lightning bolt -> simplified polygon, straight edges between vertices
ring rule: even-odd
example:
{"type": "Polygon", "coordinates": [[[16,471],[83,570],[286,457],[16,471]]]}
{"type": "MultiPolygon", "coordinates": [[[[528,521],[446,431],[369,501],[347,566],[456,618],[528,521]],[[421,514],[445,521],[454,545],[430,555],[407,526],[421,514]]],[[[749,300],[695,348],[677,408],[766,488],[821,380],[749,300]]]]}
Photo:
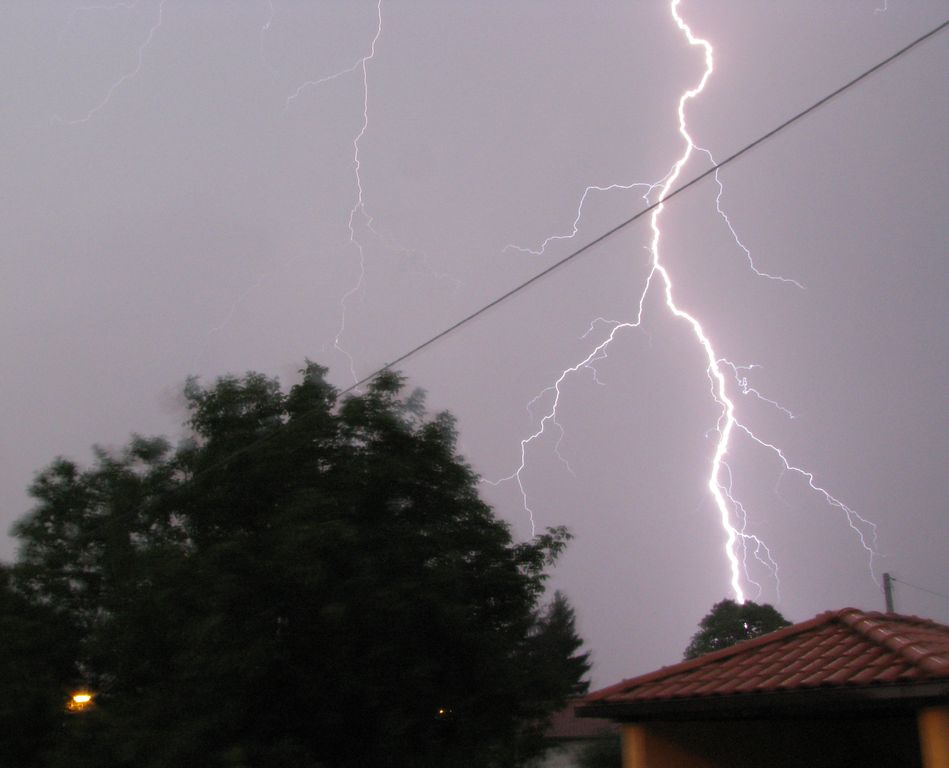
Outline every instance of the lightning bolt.
{"type": "MultiPolygon", "coordinates": [[[[375,57],[375,50],[383,30],[382,0],[377,1],[377,25],[367,53],[357,59],[352,65],[326,75],[302,82],[285,99],[283,110],[286,114],[296,101],[307,91],[356,72],[361,72],[363,100],[362,121],[359,129],[353,139],[353,170],[356,198],[348,217],[349,242],[357,250],[359,274],[355,282],[340,298],[340,320],[333,342],[334,349],[345,357],[353,382],[357,381],[354,358],[342,345],[342,337],[346,327],[349,300],[362,289],[365,278],[365,254],[363,244],[357,237],[356,226],[357,217],[361,219],[364,226],[377,237],[384,240],[373,226],[372,219],[366,212],[364,192],[361,175],[360,142],[369,126],[369,112],[368,63],[375,57]]],[[[267,0],[268,15],[259,31],[259,56],[262,63],[272,74],[278,74],[265,56],[265,37],[271,30],[276,13],[273,0],[267,0]]],[[[268,275],[263,274],[237,298],[223,320],[208,332],[208,336],[220,332],[233,317],[241,303],[262,284],[268,275]]]]}
{"type": "Polygon", "coordinates": [[[362,122],[352,141],[352,162],[355,198],[347,219],[349,242],[357,257],[358,273],[357,278],[339,300],[339,323],[333,339],[333,348],[346,359],[350,374],[354,383],[359,382],[353,356],[343,345],[343,337],[346,332],[350,300],[363,289],[366,277],[366,257],[365,246],[359,235],[359,230],[365,230],[386,248],[399,254],[419,257],[427,273],[438,281],[453,285],[456,291],[461,282],[450,274],[439,272],[430,266],[424,253],[395,243],[376,227],[373,216],[368,212],[362,175],[361,142],[369,127],[370,119],[368,65],[374,60],[378,43],[383,33],[383,0],[378,0],[376,7],[377,24],[368,52],[350,66],[327,75],[303,82],[286,98],[285,111],[309,89],[320,86],[353,73],[359,73],[362,85],[362,122]]]}
{"type": "Polygon", "coordinates": [[[593,185],[587,186],[581,196],[578,206],[576,215],[572,223],[572,231],[568,234],[548,236],[536,249],[513,244],[509,244],[504,247],[503,252],[515,251],[536,256],[544,255],[549,245],[558,241],[573,239],[578,233],[585,203],[591,192],[608,192],[616,190],[622,190],[626,191],[638,188],[645,188],[643,199],[649,202],[649,194],[661,184],[663,180],[659,182],[648,183],[644,182],[635,182],[628,184],[621,184],[615,183],[607,186],[593,185]]]}
{"type": "MultiPolygon", "coordinates": [[[[53,117],[54,122],[70,125],[74,125],[88,122],[99,112],[108,105],[116,91],[127,82],[135,78],[142,69],[145,52],[162,24],[166,0],[159,0],[157,18],[150,28],[145,39],[137,50],[136,62],[133,68],[119,77],[110,87],[102,100],[81,117],[67,120],[57,115],[53,117]]],[[[138,4],[117,3],[110,6],[105,5],[84,7],[76,10],[74,14],[80,11],[101,10],[111,10],[117,8],[123,8],[128,9],[134,7],[138,4]]]]}
{"type": "MultiPolygon", "coordinates": [[[[803,290],[805,286],[796,280],[762,271],[756,265],[750,250],[740,239],[729,217],[723,208],[721,201],[724,194],[724,186],[720,178],[719,170],[716,170],[714,176],[715,181],[718,187],[718,192],[716,196],[716,211],[725,223],[734,241],[745,254],[749,267],[756,276],[766,279],[789,284],[803,290]]],[[[714,157],[709,150],[698,147],[696,149],[706,154],[712,166],[717,165],[714,157]]]]}
{"type": "Polygon", "coordinates": [[[743,395],[752,395],[757,399],[771,406],[785,415],[789,419],[797,418],[793,412],[776,401],[765,396],[757,389],[751,386],[748,377],[745,373],[762,366],[754,364],[740,366],[722,358],[719,363],[724,366],[729,368],[733,371],[736,383],[743,395]]]}
{"type": "Polygon", "coordinates": [[[741,522],[741,527],[737,530],[742,552],[742,566],[746,581],[756,588],[756,599],[763,593],[762,585],[749,576],[748,561],[749,549],[757,561],[769,571],[776,585],[776,593],[780,601],[780,588],[779,567],[768,545],[756,535],[748,532],[748,513],[741,501],[736,498],[733,492],[733,479],[731,467],[724,461],[722,466],[726,474],[727,480],[722,490],[741,522]]]}
{"type": "Polygon", "coordinates": [[[377,45],[383,31],[382,0],[377,1],[377,26],[367,54],[361,57],[351,66],[320,78],[302,83],[286,100],[285,111],[307,89],[319,86],[354,72],[361,73],[363,101],[362,123],[352,142],[353,150],[353,173],[356,193],[355,200],[348,217],[349,243],[356,251],[358,267],[358,278],[340,299],[340,320],[333,342],[333,348],[346,359],[353,381],[358,382],[354,358],[342,345],[342,338],[346,330],[349,300],[363,288],[366,270],[364,245],[357,235],[357,220],[367,229],[378,237],[378,233],[373,227],[373,218],[367,213],[361,169],[360,143],[369,127],[369,100],[368,63],[374,59],[377,45]]]}
{"type": "MultiPolygon", "coordinates": [[[[661,257],[662,232],[660,224],[666,200],[694,153],[704,154],[714,164],[711,153],[696,144],[687,127],[686,105],[703,92],[714,70],[713,47],[708,41],[696,36],[678,11],[682,0],[671,0],[670,11],[675,24],[691,45],[703,51],[705,67],[698,84],[682,93],[677,107],[678,131],[685,148],[668,173],[659,182],[587,187],[582,194],[570,234],[550,236],[536,249],[508,245],[507,249],[541,256],[553,242],[572,239],[578,233],[584,205],[592,192],[606,192],[616,189],[643,188],[646,201],[657,191],[656,204],[650,215],[650,268],[639,296],[635,319],[627,322],[596,320],[593,325],[606,325],[610,330],[585,358],[566,369],[529,404],[529,413],[541,400],[547,405],[534,431],[520,442],[520,462],[512,473],[488,484],[516,483],[534,535],[535,519],[523,478],[530,446],[550,430],[557,429],[557,449],[565,434],[558,415],[564,381],[586,371],[597,382],[595,364],[606,357],[610,346],[620,333],[641,327],[646,300],[654,286],[661,292],[667,311],[690,329],[695,341],[704,353],[711,394],[719,410],[719,418],[710,433],[717,436],[706,484],[715,506],[725,540],[723,550],[728,566],[731,587],[738,603],[745,602],[742,580],[761,590],[761,586],[748,575],[749,554],[769,570],[780,591],[777,563],[766,543],[748,531],[748,512],[732,491],[732,470],[725,460],[736,432],[775,455],[786,473],[798,474],[829,506],[841,510],[868,555],[871,577],[875,578],[872,561],[876,553],[876,526],[818,484],[813,473],[791,463],[783,451],[774,444],[759,437],[737,418],[735,402],[729,394],[729,380],[733,380],[741,394],[755,397],[794,419],[794,414],[750,385],[746,374],[756,366],[739,366],[719,355],[700,319],[676,304],[672,277],[661,257]]],[[[722,206],[724,188],[716,171],[717,194],[715,205],[739,248],[744,252],[751,270],[760,277],[804,288],[798,281],[761,271],[756,266],[749,250],[741,241],[722,206]]]]}
{"type": "MultiPolygon", "coordinates": [[[[447,284],[457,290],[461,282],[452,275],[438,271],[429,264],[426,253],[399,245],[379,231],[367,209],[362,175],[361,142],[369,126],[369,94],[368,65],[375,57],[377,46],[383,32],[383,0],[378,0],[376,7],[376,26],[366,53],[358,58],[349,66],[325,75],[302,82],[285,98],[283,110],[285,114],[310,90],[355,73],[360,75],[362,94],[362,119],[352,141],[352,163],[355,198],[347,218],[348,241],[357,256],[358,276],[339,301],[339,322],[333,340],[333,348],[344,357],[353,381],[357,381],[354,358],[342,343],[347,324],[350,300],[362,290],[366,276],[365,246],[359,236],[359,231],[366,230],[387,249],[401,255],[421,262],[422,269],[416,271],[429,275],[440,283],[447,284]]],[[[276,11],[273,0],[267,0],[268,14],[258,33],[260,58],[264,66],[274,74],[278,74],[265,56],[265,37],[272,29],[276,11]]],[[[269,275],[263,274],[235,301],[223,320],[208,333],[209,337],[223,329],[235,314],[239,306],[269,275]]]]}
{"type": "Polygon", "coordinates": [[[356,283],[340,298],[340,324],[334,340],[334,348],[348,359],[351,374],[354,382],[358,381],[353,358],[342,346],[341,341],[346,327],[348,300],[362,288],[365,278],[365,254],[363,245],[356,235],[355,223],[357,216],[361,219],[365,226],[372,231],[372,219],[368,214],[365,206],[364,191],[361,173],[360,143],[368,128],[369,116],[368,61],[374,58],[376,46],[383,30],[382,0],[378,0],[377,9],[377,29],[371,44],[369,54],[360,60],[363,89],[363,122],[353,141],[353,169],[357,192],[356,199],[348,218],[350,242],[358,251],[359,274],[356,283]]]}

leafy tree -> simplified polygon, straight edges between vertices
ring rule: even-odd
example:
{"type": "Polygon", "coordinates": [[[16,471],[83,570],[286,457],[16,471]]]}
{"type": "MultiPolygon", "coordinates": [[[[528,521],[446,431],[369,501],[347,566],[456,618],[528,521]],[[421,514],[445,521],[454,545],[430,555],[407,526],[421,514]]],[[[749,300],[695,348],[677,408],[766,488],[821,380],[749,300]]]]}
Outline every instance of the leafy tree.
{"type": "Polygon", "coordinates": [[[530,756],[542,752],[547,746],[543,738],[549,714],[563,708],[566,698],[576,698],[587,693],[590,685],[586,675],[590,668],[589,652],[577,653],[583,643],[576,631],[574,611],[564,594],[556,590],[550,603],[536,615],[535,622],[528,638],[528,653],[526,661],[530,666],[531,691],[535,710],[528,719],[529,725],[522,734],[519,754],[530,756]]]}
{"type": "Polygon", "coordinates": [[[575,613],[563,592],[556,591],[552,600],[538,617],[532,637],[532,650],[535,657],[539,675],[544,675],[549,698],[553,701],[560,701],[563,694],[563,681],[573,681],[567,693],[571,699],[586,694],[589,688],[589,681],[585,677],[590,668],[589,652],[577,653],[583,643],[576,630],[575,613]]]}
{"type": "Polygon", "coordinates": [[[75,665],[76,635],[66,618],[47,606],[32,604],[14,589],[8,569],[0,566],[0,691],[0,768],[28,768],[45,765],[46,755],[65,723],[64,706],[68,699],[71,683],[79,676],[75,665]]]}
{"type": "Polygon", "coordinates": [[[707,653],[725,648],[745,640],[751,639],[791,624],[770,604],[760,605],[752,601],[747,601],[740,605],[731,599],[724,599],[713,606],[711,610],[700,622],[699,629],[692,638],[684,654],[684,659],[691,659],[707,653]]]}
{"type": "Polygon", "coordinates": [[[88,684],[98,692],[95,711],[71,719],[90,766],[481,766],[514,765],[537,751],[536,734],[552,711],[585,686],[586,654],[578,655],[571,608],[562,595],[539,611],[546,573],[570,537],[565,529],[552,529],[528,543],[514,544],[508,529],[478,497],[476,476],[455,454],[455,428],[449,415],[426,416],[419,393],[404,397],[402,377],[389,373],[376,378],[364,394],[339,400],[321,367],[309,362],[288,394],[266,376],[224,377],[206,389],[193,380],[185,387],[193,437],[174,450],[165,440],[136,437],[118,454],[99,450],[91,470],[59,458],[38,476],[31,490],[37,506],[14,527],[23,546],[15,569],[17,588],[32,601],[67,615],[82,639],[75,658],[88,684]]]}

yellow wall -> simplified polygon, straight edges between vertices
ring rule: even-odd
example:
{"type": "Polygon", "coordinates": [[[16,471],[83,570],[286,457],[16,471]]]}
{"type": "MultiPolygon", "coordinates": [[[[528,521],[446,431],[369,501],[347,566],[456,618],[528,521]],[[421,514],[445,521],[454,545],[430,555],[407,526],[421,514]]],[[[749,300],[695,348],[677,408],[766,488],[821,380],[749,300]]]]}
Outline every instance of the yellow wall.
{"type": "Polygon", "coordinates": [[[660,729],[640,724],[626,724],[622,730],[623,758],[623,768],[714,768],[714,764],[689,750],[688,746],[665,734],[660,729]]]}
{"type": "Polygon", "coordinates": [[[798,768],[858,768],[865,766],[876,768],[948,768],[946,738],[949,710],[942,708],[938,714],[920,718],[918,730],[916,716],[846,716],[773,720],[736,720],[704,722],[658,722],[627,724],[623,725],[623,768],[798,768]],[[937,733],[942,733],[942,757],[935,762],[922,762],[920,751],[921,735],[925,728],[930,744],[939,744],[937,733]]]}
{"type": "Polygon", "coordinates": [[[918,725],[923,768],[949,768],[949,707],[943,706],[920,711],[918,717],[918,725]]]}

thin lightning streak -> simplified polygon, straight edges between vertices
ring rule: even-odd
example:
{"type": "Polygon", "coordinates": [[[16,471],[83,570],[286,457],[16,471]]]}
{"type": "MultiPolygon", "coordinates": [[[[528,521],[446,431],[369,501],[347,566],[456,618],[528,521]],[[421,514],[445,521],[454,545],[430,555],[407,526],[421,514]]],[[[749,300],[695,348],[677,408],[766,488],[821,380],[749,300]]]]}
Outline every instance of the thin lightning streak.
{"type": "Polygon", "coordinates": [[[206,344],[208,339],[212,336],[223,331],[234,317],[240,307],[271,275],[265,272],[259,275],[253,283],[248,287],[232,302],[230,307],[220,322],[209,330],[207,334],[206,344]]]}
{"type": "Polygon", "coordinates": [[[208,352],[213,336],[224,331],[236,314],[243,303],[270,277],[270,273],[261,273],[254,282],[232,301],[229,308],[218,323],[207,331],[202,345],[192,361],[192,370],[197,368],[208,352]]]}
{"type": "MultiPolygon", "coordinates": [[[[554,447],[554,452],[556,456],[571,474],[575,474],[568,460],[563,455],[560,449],[565,437],[565,430],[554,414],[550,421],[557,429],[558,435],[554,447]]],[[[531,419],[534,420],[534,408],[538,401],[550,393],[554,391],[550,386],[540,392],[535,398],[528,402],[526,408],[531,419]]]]}
{"type": "MultiPolygon", "coordinates": [[[[69,120],[65,120],[58,116],[54,116],[54,121],[69,125],[73,125],[87,122],[110,102],[113,95],[123,84],[137,76],[143,65],[144,52],[148,47],[163,21],[164,6],[167,0],[160,0],[158,8],[158,18],[149,30],[145,40],[139,47],[137,51],[137,59],[134,68],[124,74],[112,84],[105,96],[99,103],[86,113],[84,117],[69,120]]],[[[114,7],[125,7],[120,4],[114,7]]]]}
{"type": "MultiPolygon", "coordinates": [[[[361,70],[363,91],[363,119],[358,132],[353,140],[353,168],[357,196],[348,218],[349,241],[358,250],[359,276],[354,284],[340,299],[340,324],[335,335],[333,347],[345,357],[354,383],[357,379],[353,356],[342,346],[341,339],[345,330],[349,300],[362,288],[365,276],[364,249],[356,234],[356,218],[358,213],[361,220],[361,225],[388,248],[402,254],[419,256],[429,274],[438,280],[450,283],[457,289],[462,283],[451,275],[438,272],[429,266],[424,253],[396,245],[376,229],[373,218],[366,211],[361,174],[360,141],[367,130],[369,121],[368,82],[367,70],[368,62],[374,58],[376,46],[382,34],[382,0],[377,1],[377,26],[367,54],[357,59],[353,65],[319,78],[303,82],[285,99],[284,112],[310,88],[322,85],[361,70]]],[[[264,37],[271,29],[276,12],[273,0],[268,0],[269,15],[259,32],[259,51],[262,62],[274,75],[278,73],[267,61],[264,51],[264,37]]],[[[255,289],[259,287],[266,275],[262,275],[234,304],[223,322],[210,331],[209,335],[220,331],[233,315],[237,307],[255,289]]]]}
{"type": "MultiPolygon", "coordinates": [[[[585,340],[596,328],[600,324],[611,326],[621,325],[620,321],[610,320],[601,317],[597,317],[592,321],[588,329],[580,338],[585,340]]],[[[592,374],[594,382],[600,386],[605,386],[605,383],[600,380],[597,368],[595,366],[595,362],[600,359],[605,359],[606,354],[604,349],[604,353],[592,361],[588,367],[592,374]]]]}
{"type": "Polygon", "coordinates": [[[824,498],[825,502],[830,506],[839,509],[844,513],[850,527],[857,535],[863,548],[867,552],[872,576],[876,579],[873,565],[875,557],[879,554],[876,548],[878,543],[877,536],[878,529],[876,524],[865,518],[821,486],[817,484],[813,473],[790,463],[783,451],[775,445],[760,438],[743,424],[736,422],[735,427],[747,435],[752,441],[769,450],[780,459],[784,471],[796,474],[804,478],[809,488],[824,498]]]}
{"type": "Polygon", "coordinates": [[[792,420],[796,418],[795,414],[790,410],[774,400],[766,397],[758,390],[750,385],[748,377],[741,372],[750,371],[761,366],[754,364],[743,366],[739,366],[724,359],[718,361],[723,365],[732,369],[734,373],[736,382],[743,395],[752,395],[757,399],[773,407],[792,420]]]}
{"type": "MultiPolygon", "coordinates": [[[[302,95],[304,91],[310,88],[317,87],[362,69],[364,89],[364,115],[365,121],[359,137],[365,132],[368,122],[368,88],[366,72],[367,62],[375,56],[375,46],[382,32],[382,0],[378,0],[377,9],[378,20],[376,33],[371,43],[369,52],[355,61],[351,66],[328,75],[304,82],[297,87],[294,92],[287,97],[284,107],[285,112],[292,103],[302,95]]],[[[269,29],[273,16],[273,7],[272,0],[270,0],[271,15],[262,32],[269,29]]]]}
{"type": "MultiPolygon", "coordinates": [[[[341,395],[354,391],[383,372],[391,369],[426,349],[527,288],[614,235],[650,212],[659,203],[655,203],[591,240],[565,257],[543,269],[490,301],[404,352],[390,362],[340,392],[341,395]]],[[[949,21],[945,21],[816,101],[730,155],[720,162],[718,167],[723,167],[737,160],[847,91],[941,32],[949,25],[949,21]]],[[[695,176],[669,194],[668,199],[681,194],[715,172],[715,166],[695,176]]]]}
{"type": "Polygon", "coordinates": [[[328,75],[319,78],[315,80],[310,80],[303,83],[290,95],[286,99],[284,110],[288,109],[292,102],[299,98],[306,89],[324,84],[339,78],[347,74],[353,73],[363,65],[367,59],[372,58],[372,52],[370,54],[357,60],[352,66],[328,75]]]}
{"type": "MultiPolygon", "coordinates": [[[[748,555],[749,547],[748,543],[749,539],[753,539],[760,544],[760,540],[751,534],[746,534],[747,524],[747,513],[740,501],[734,497],[729,488],[725,488],[723,492],[735,510],[737,516],[741,522],[741,526],[738,530],[738,539],[741,550],[741,563],[745,582],[756,588],[756,598],[762,594],[763,586],[751,576],[749,572],[748,555]]],[[[756,546],[754,550],[756,558],[761,562],[766,562],[758,555],[760,547],[756,546]]]]}
{"type": "MultiPolygon", "coordinates": [[[[704,51],[705,68],[698,84],[681,95],[678,104],[678,131],[686,147],[664,179],[648,188],[646,198],[655,188],[659,189],[657,202],[650,215],[651,242],[649,248],[651,266],[639,297],[636,321],[615,323],[606,339],[577,364],[562,371],[554,383],[534,399],[533,403],[546,394],[552,393],[551,402],[534,432],[520,442],[520,464],[510,475],[488,483],[495,485],[511,481],[516,482],[535,535],[535,521],[524,483],[528,448],[543,437],[549,425],[559,430],[558,447],[563,437],[563,428],[557,417],[564,380],[583,369],[591,370],[595,378],[595,363],[606,356],[610,345],[621,331],[641,326],[646,300],[654,281],[658,282],[670,314],[686,323],[705,354],[712,397],[721,410],[713,432],[718,435],[706,484],[715,504],[725,537],[724,553],[729,566],[731,587],[739,604],[746,600],[741,578],[761,589],[747,574],[748,543],[754,542],[753,556],[771,571],[779,588],[776,562],[766,544],[747,530],[748,514],[732,491],[731,469],[725,460],[734,431],[738,429],[759,445],[775,453],[786,471],[802,475],[812,490],[822,496],[828,504],[842,510],[870,558],[870,572],[874,580],[873,558],[876,553],[876,527],[815,482],[813,474],[790,463],[778,447],[760,438],[737,420],[735,403],[729,396],[725,369],[730,369],[742,394],[750,394],[777,408],[793,419],[793,414],[752,387],[740,372],[751,367],[736,365],[719,356],[700,321],[675,303],[671,276],[661,259],[661,230],[659,223],[667,198],[694,152],[705,153],[714,164],[711,153],[695,144],[687,128],[685,111],[687,103],[702,93],[714,70],[713,49],[709,41],[696,37],[679,13],[680,0],[671,0],[670,9],[674,22],[691,45],[704,51]],[[732,520],[733,512],[742,525],[738,529],[732,520]]],[[[721,204],[723,186],[716,170],[718,189],[716,208],[738,245],[746,255],[751,269],[758,276],[803,287],[798,281],[763,272],[756,267],[749,251],[740,240],[721,204]]],[[[509,246],[512,250],[541,255],[550,243],[571,238],[577,234],[583,206],[588,193],[604,189],[592,185],[583,192],[571,234],[548,237],[537,249],[509,246]]]]}
{"type": "Polygon", "coordinates": [[[539,256],[543,255],[550,244],[559,241],[573,239],[578,233],[584,205],[589,194],[594,191],[599,192],[609,192],[615,190],[623,190],[627,191],[636,188],[645,188],[646,190],[642,197],[648,201],[649,194],[663,181],[651,183],[645,182],[635,182],[627,185],[619,184],[613,184],[606,186],[593,185],[587,186],[581,196],[572,226],[572,230],[569,234],[549,236],[535,249],[523,246],[509,244],[504,247],[503,252],[514,251],[539,256]]]}
{"type": "Polygon", "coordinates": [[[776,593],[779,601],[781,588],[779,574],[779,567],[768,545],[758,536],[748,532],[748,513],[741,501],[736,498],[733,491],[733,477],[731,468],[726,461],[722,464],[727,476],[727,481],[724,488],[724,493],[732,505],[741,521],[741,527],[738,531],[742,548],[742,564],[746,580],[757,588],[756,598],[761,596],[763,587],[749,575],[747,558],[749,549],[749,541],[754,543],[752,554],[755,559],[768,570],[775,583],[776,593]]]}
{"type": "Polygon", "coordinates": [[[359,274],[357,280],[343,295],[340,300],[340,322],[333,341],[333,347],[346,358],[353,381],[358,383],[358,377],[355,370],[355,362],[352,356],[342,345],[342,337],[345,332],[349,300],[363,288],[365,277],[365,257],[364,246],[355,233],[357,216],[366,228],[375,235],[379,236],[372,224],[373,220],[366,210],[364,191],[361,172],[360,143],[368,128],[369,122],[369,103],[368,64],[375,56],[376,46],[382,34],[383,29],[382,0],[377,1],[377,27],[368,53],[359,59],[352,66],[329,75],[303,83],[286,99],[285,110],[308,88],[321,85],[346,75],[360,70],[363,88],[363,103],[362,124],[352,143],[353,149],[353,170],[356,189],[356,198],[348,217],[349,243],[355,247],[358,256],[359,274]]]}
{"type": "MultiPolygon", "coordinates": [[[[648,204],[653,191],[663,185],[668,180],[668,176],[655,182],[634,182],[629,184],[593,185],[587,186],[581,195],[570,233],[548,237],[535,248],[510,244],[506,245],[502,252],[518,252],[538,256],[543,255],[552,243],[572,240],[579,232],[584,206],[591,192],[610,192],[616,190],[627,191],[636,188],[646,188],[641,198],[648,204]]],[[[796,280],[762,271],[756,265],[750,250],[741,240],[721,202],[724,191],[724,186],[720,178],[720,171],[716,169],[714,177],[719,190],[716,200],[716,211],[724,222],[737,246],[744,252],[750,268],[755,275],[762,278],[793,285],[802,290],[805,286],[796,280]]],[[[695,149],[705,154],[713,167],[717,164],[711,151],[696,145],[695,149]]]]}
{"type": "Polygon", "coordinates": [[[369,54],[361,60],[363,88],[363,123],[353,142],[353,153],[354,174],[357,190],[356,202],[350,212],[348,222],[350,241],[358,251],[359,276],[355,284],[340,298],[340,324],[334,340],[334,348],[348,359],[351,374],[354,382],[358,381],[353,358],[341,345],[341,338],[345,331],[348,305],[349,299],[361,289],[365,278],[365,259],[364,248],[355,231],[355,221],[357,213],[371,230],[372,220],[365,209],[364,192],[361,175],[360,142],[368,128],[369,120],[369,96],[367,64],[374,56],[376,45],[382,33],[382,0],[378,0],[377,9],[377,29],[371,45],[369,54]]]}
{"type": "Polygon", "coordinates": [[[640,309],[640,316],[635,323],[624,322],[616,324],[605,340],[595,347],[592,352],[577,364],[564,370],[553,384],[543,391],[553,393],[551,405],[541,419],[535,432],[520,441],[520,464],[513,473],[497,480],[482,480],[487,484],[495,486],[514,480],[519,488],[524,509],[528,513],[532,537],[536,535],[536,527],[534,515],[524,483],[523,475],[527,465],[527,451],[529,446],[543,437],[548,424],[559,425],[557,421],[557,411],[562,393],[561,387],[566,379],[582,369],[591,369],[591,365],[604,357],[609,346],[621,330],[638,327],[641,317],[642,306],[640,309]]]}
{"type": "MultiPolygon", "coordinates": [[[[716,197],[716,211],[725,223],[734,241],[744,253],[751,271],[757,276],[763,278],[779,282],[791,284],[800,289],[804,290],[804,285],[797,280],[769,273],[759,270],[755,263],[750,250],[741,240],[729,217],[723,208],[721,202],[724,191],[724,186],[720,177],[720,169],[715,170],[714,179],[718,187],[718,193],[716,197]]],[[[697,146],[696,149],[706,154],[712,166],[717,165],[713,155],[709,150],[697,146]]]]}

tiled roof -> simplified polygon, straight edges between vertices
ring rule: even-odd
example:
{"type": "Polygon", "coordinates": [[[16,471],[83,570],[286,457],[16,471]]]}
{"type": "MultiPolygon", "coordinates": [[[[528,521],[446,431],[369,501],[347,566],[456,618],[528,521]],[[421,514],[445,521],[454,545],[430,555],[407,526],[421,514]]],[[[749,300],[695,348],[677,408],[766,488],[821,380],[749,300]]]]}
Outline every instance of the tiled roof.
{"type": "Polygon", "coordinates": [[[742,694],[773,694],[820,689],[846,690],[891,684],[949,681],[949,627],[919,617],[847,609],[823,613],[812,619],[706,655],[627,680],[593,693],[584,699],[583,705],[594,707],[590,714],[605,714],[610,705],[736,697],[742,694]]]}

